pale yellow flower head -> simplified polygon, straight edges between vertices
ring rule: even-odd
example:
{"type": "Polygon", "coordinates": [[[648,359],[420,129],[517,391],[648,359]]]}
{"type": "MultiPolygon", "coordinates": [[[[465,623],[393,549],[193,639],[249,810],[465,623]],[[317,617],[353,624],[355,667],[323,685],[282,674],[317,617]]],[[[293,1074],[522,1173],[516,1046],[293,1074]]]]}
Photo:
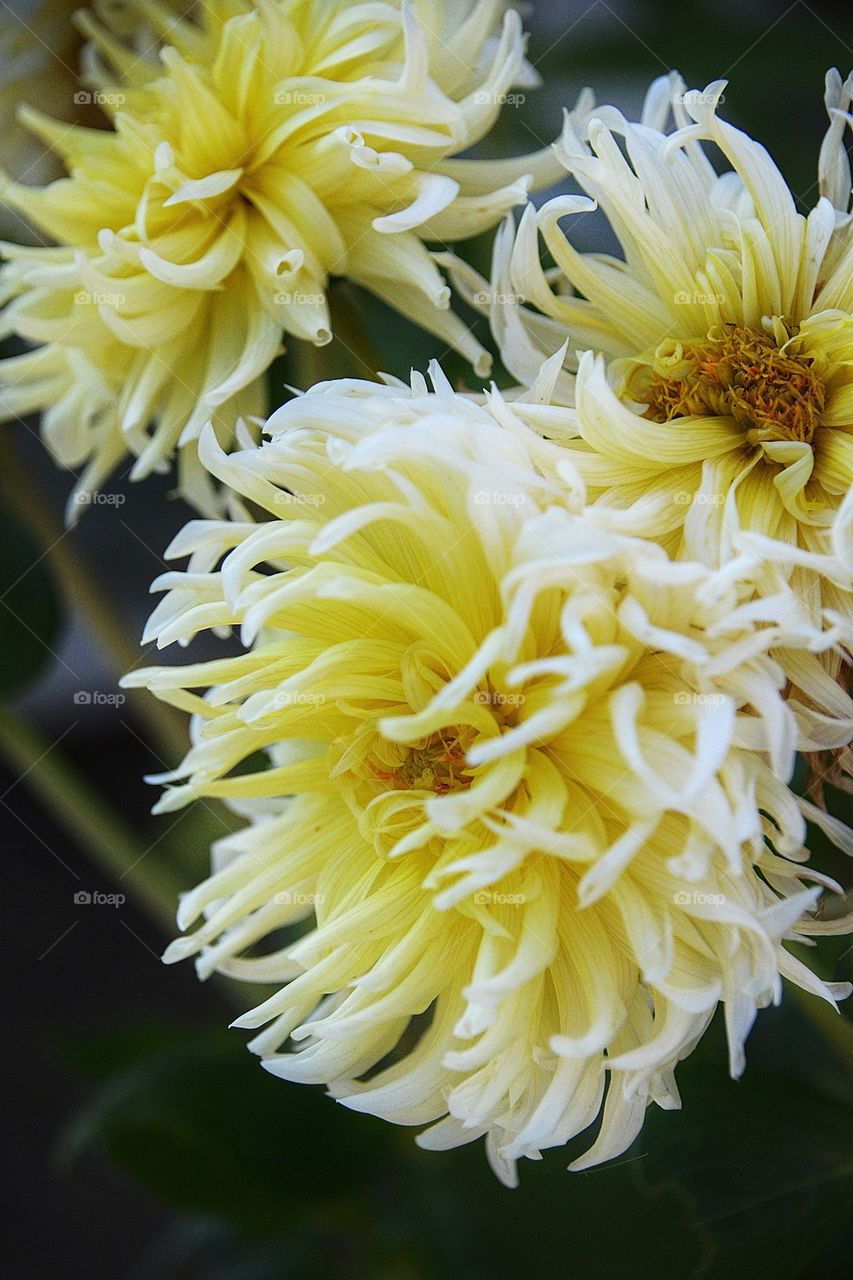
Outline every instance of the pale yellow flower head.
{"type": "MultiPolygon", "coordinates": [[[[567,119],[558,154],[586,195],[564,195],[525,213],[517,234],[504,226],[496,248],[491,314],[504,361],[525,387],[538,378],[541,362],[563,348],[566,366],[552,382],[553,400],[572,407],[568,413],[541,414],[543,429],[564,442],[587,485],[589,497],[613,512],[621,527],[660,540],[673,553],[716,565],[730,561],[745,529],[770,557],[791,558],[792,580],[816,622],[825,608],[849,612],[853,460],[853,228],[850,167],[845,148],[853,83],[829,73],[825,99],[831,123],[820,150],[818,198],[808,217],[802,214],[780,171],[763,147],[719,117],[722,82],[688,93],[676,75],[653,83],[640,124],[627,121],[614,107],[596,107],[587,93],[567,119]],[[621,244],[624,258],[576,251],[571,219],[602,209],[621,244]],[[727,167],[717,176],[707,146],[714,143],[727,167]],[[539,261],[543,245],[556,265],[546,272],[539,261]]],[[[460,268],[463,287],[471,288],[473,277],[460,268]]]]}
{"type": "MultiPolygon", "coordinates": [[[[16,0],[4,6],[0,26],[0,136],[3,140],[2,164],[6,172],[18,182],[30,186],[55,180],[63,170],[58,153],[32,132],[21,118],[21,106],[37,109],[59,122],[103,124],[99,90],[79,79],[79,62],[84,39],[73,18],[80,5],[79,0],[16,0]]],[[[92,0],[95,10],[108,16],[112,26],[137,47],[150,46],[152,35],[142,6],[129,6],[120,0],[92,0]]],[[[32,230],[21,212],[0,204],[0,234],[15,240],[32,239],[32,230]]],[[[175,14],[189,10],[180,0],[162,0],[175,14]]]]}
{"type": "MultiPolygon", "coordinates": [[[[27,100],[61,119],[68,119],[73,115],[76,67],[80,37],[72,22],[72,14],[78,6],[73,0],[29,0],[6,9],[0,29],[0,129],[3,140],[3,164],[16,178],[31,182],[55,175],[55,157],[33,138],[16,117],[20,103],[27,100]]],[[[3,214],[2,229],[9,232],[14,226],[13,217],[3,214]]]]}
{"type": "Polygon", "coordinates": [[[760,614],[752,607],[748,556],[735,574],[670,560],[662,548],[604,530],[581,510],[582,485],[566,453],[530,431],[497,394],[482,406],[455,394],[434,368],[435,388],[326,383],[273,415],[266,444],[226,456],[209,431],[201,439],[205,464],[246,501],[243,520],[191,522],[170,550],[190,564],[154,584],[166,593],[148,625],[159,644],[184,643],[206,629],[239,628],[246,653],[217,661],[149,669],[128,679],[193,714],[193,746],[158,807],[172,811],[196,797],[226,797],[250,822],[215,848],[213,875],[182,900],[178,923],[195,931],[172,945],[166,959],[196,956],[198,971],[275,984],[279,990],[236,1022],[259,1031],[252,1045],[273,1075],[326,1086],[344,1105],[403,1124],[429,1127],[417,1139],[426,1148],[450,1147],[484,1136],[496,1173],[512,1184],[517,1159],[569,1141],[604,1114],[600,1134],[575,1169],[613,1157],[632,1143],[649,1103],[680,1105],[673,1073],[723,1001],[734,1075],[744,1069],[743,1044],[758,1008],[780,1000],[782,975],[830,1001],[844,992],[820,981],[788,952],[784,940],[850,925],[811,915],[826,878],[805,866],[805,816],[844,841],[844,829],[788,789],[795,749],[836,747],[850,732],[851,705],[824,676],[811,646],[833,641],[811,631],[795,596],[782,590],[760,614]],[[785,674],[769,652],[782,643],[801,652],[822,710],[784,701],[785,674]]]}
{"type": "Polygon", "coordinates": [[[44,408],[46,439],[61,463],[72,468],[87,464],[82,486],[95,486],[127,451],[136,456],[135,478],[164,467],[176,448],[185,453],[182,488],[201,507],[213,504],[207,481],[197,464],[195,441],[211,417],[223,440],[238,418],[266,414],[263,375],[289,336],[322,346],[332,339],[327,293],[330,276],[344,276],[367,287],[486,371],[488,355],[450,308],[449,289],[425,241],[455,241],[492,226],[556,165],[549,151],[506,161],[474,162],[453,159],[489,132],[513,83],[531,81],[520,17],[500,2],[354,4],[336,0],[202,0],[188,18],[153,0],[132,0],[80,18],[88,37],[87,76],[114,125],[110,130],[69,129],[31,111],[23,115],[32,131],[64,158],[69,177],[40,190],[6,182],[4,196],[58,246],[31,251],[8,246],[0,293],[8,302],[3,329],[44,346],[2,367],[1,415],[7,418],[44,408]],[[120,37],[135,12],[156,35],[148,50],[120,37]]]}

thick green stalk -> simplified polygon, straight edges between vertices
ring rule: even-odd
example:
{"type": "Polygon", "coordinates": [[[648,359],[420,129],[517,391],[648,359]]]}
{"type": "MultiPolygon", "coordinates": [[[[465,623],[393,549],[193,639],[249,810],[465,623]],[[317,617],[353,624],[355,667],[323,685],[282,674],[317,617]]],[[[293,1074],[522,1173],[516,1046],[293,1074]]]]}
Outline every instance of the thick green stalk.
{"type": "MultiPolygon", "coordinates": [[[[140,650],[136,637],[129,634],[123,618],[76,552],[73,531],[67,529],[45,501],[39,488],[33,483],[27,468],[20,464],[12,448],[5,453],[1,480],[5,499],[16,516],[30,532],[44,553],[44,560],[51,570],[68,608],[77,612],[94,634],[101,654],[112,667],[117,678],[139,663],[140,650]]],[[[127,697],[135,717],[151,735],[158,754],[172,766],[179,761],[187,749],[187,733],[182,717],[150,695],[147,690],[128,690],[127,697]]]]}
{"type": "Polygon", "coordinates": [[[129,894],[169,933],[173,932],[178,892],[181,887],[176,874],[159,852],[155,853],[111,808],[103,798],[67,761],[58,747],[54,747],[21,719],[0,708],[0,751],[16,776],[39,800],[44,807],[118,886],[125,886],[129,894]]]}
{"type": "MultiPolygon", "coordinates": [[[[98,790],[91,786],[64,758],[61,751],[17,717],[0,707],[0,756],[4,757],[19,784],[26,787],[114,884],[144,910],[168,938],[176,933],[175,917],[179,892],[205,875],[211,838],[224,833],[213,810],[190,811],[185,818],[172,819],[172,828],[181,823],[180,842],[169,834],[169,828],[148,844],[123,821],[98,790]]],[[[216,975],[213,983],[233,1007],[245,1008],[246,996],[240,984],[216,975]]]]}

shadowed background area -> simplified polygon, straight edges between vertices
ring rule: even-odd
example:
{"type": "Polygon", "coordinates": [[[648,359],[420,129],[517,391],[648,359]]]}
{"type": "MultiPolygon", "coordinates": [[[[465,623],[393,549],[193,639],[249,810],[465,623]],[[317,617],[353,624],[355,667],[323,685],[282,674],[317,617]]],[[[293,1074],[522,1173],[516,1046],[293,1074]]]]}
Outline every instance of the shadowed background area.
{"type": "MultiPolygon", "coordinates": [[[[158,958],[172,931],[154,899],[185,889],[204,874],[209,845],[233,820],[214,804],[152,819],[153,791],[142,779],[179,755],[184,721],[118,689],[120,672],[144,658],[137,642],[149,609],[148,585],[164,567],[162,552],[189,513],[169,496],[168,477],[130,486],[125,467],[72,533],[63,532],[62,513],[71,479],[52,468],[33,425],[4,428],[0,524],[0,657],[3,703],[31,728],[24,742],[10,732],[9,710],[0,709],[0,833],[12,882],[7,1026],[6,1274],[12,1277],[127,1277],[131,1280],[283,1280],[333,1276],[418,1280],[547,1273],[585,1277],[748,1276],[824,1280],[846,1271],[853,1232],[850,1204],[853,1115],[850,1014],[809,1016],[794,997],[758,1019],[744,1081],[731,1083],[719,1023],[678,1073],[686,1107],[682,1115],[654,1111],[636,1145],[614,1165],[573,1176],[564,1171],[575,1147],[524,1165],[518,1191],[503,1190],[488,1170],[481,1144],[442,1155],[418,1151],[411,1133],[341,1109],[321,1091],[271,1080],[244,1049],[245,1033],[225,1030],[237,1005],[227,986],[199,985],[190,965],[166,969],[158,958]],[[114,868],[118,849],[140,868],[151,899],[132,899],[114,868]],[[94,620],[79,564],[87,565],[103,593],[94,620]],[[47,802],[47,783],[62,797],[60,813],[47,802]]],[[[853,31],[849,3],[595,0],[542,0],[526,10],[533,60],[548,87],[515,95],[481,153],[528,150],[557,136],[561,112],[586,84],[630,115],[638,111],[648,81],[675,66],[693,86],[728,77],[724,115],[768,145],[805,209],[814,204],[817,152],[826,123],[821,94],[826,67],[853,67],[853,31]]],[[[403,376],[437,354],[435,342],[350,286],[337,283],[331,295],[357,311],[385,370],[403,376]]],[[[323,353],[324,373],[369,377],[355,343],[339,337],[323,353]]],[[[269,372],[274,398],[311,380],[311,363],[294,351],[269,372]]],[[[853,979],[849,939],[821,943],[820,972],[853,979]]],[[[573,237],[580,248],[612,248],[597,214],[575,220],[573,237]]],[[[26,20],[27,5],[0,1],[0,28],[26,20]]],[[[849,872],[817,840],[817,864],[849,881],[849,872]]],[[[481,270],[487,269],[489,238],[462,247],[481,270]]],[[[473,383],[461,360],[442,361],[451,377],[473,383]]]]}

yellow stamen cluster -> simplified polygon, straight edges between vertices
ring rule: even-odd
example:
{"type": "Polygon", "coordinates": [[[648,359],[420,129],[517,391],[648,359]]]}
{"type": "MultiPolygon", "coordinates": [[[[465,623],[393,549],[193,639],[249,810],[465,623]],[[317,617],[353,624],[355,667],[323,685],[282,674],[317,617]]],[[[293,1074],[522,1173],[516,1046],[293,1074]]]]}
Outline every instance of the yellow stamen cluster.
{"type": "MultiPolygon", "coordinates": [[[[517,229],[507,225],[496,239],[492,279],[487,283],[464,265],[456,270],[457,284],[473,304],[484,297],[504,363],[520,385],[513,402],[530,426],[564,447],[582,479],[584,499],[604,524],[659,542],[676,558],[721,566],[746,553],[765,564],[755,595],[775,595],[780,574],[795,587],[809,618],[828,627],[849,627],[853,520],[853,217],[848,144],[853,81],[832,70],[826,77],[825,101],[829,124],[818,155],[818,200],[808,213],[801,212],[785,178],[764,148],[718,115],[724,82],[690,92],[675,73],[652,84],[639,123],[583,93],[567,120],[557,153],[584,194],[564,194],[525,212],[517,229]],[[620,257],[579,252],[566,222],[596,207],[606,216],[624,251],[620,257]],[[782,571],[793,545],[797,566],[782,571]]],[[[798,671],[782,656],[792,688],[801,690],[798,671]]],[[[826,658],[826,671],[834,679],[837,661],[826,658]]]]}
{"type": "Polygon", "coordinates": [[[405,759],[394,773],[392,784],[395,789],[418,789],[431,790],[438,794],[444,794],[457,790],[468,789],[472,780],[472,775],[466,764],[467,751],[474,741],[474,732],[470,727],[460,728],[451,728],[440,731],[426,738],[422,746],[414,746],[407,751],[405,759]]]}
{"type": "Polygon", "coordinates": [[[658,349],[654,363],[637,370],[641,381],[635,398],[649,406],[645,416],[657,422],[667,422],[675,418],[712,415],[729,416],[748,430],[750,444],[766,440],[794,440],[810,444],[825,412],[826,389],[810,355],[789,354],[768,333],[742,325],[729,324],[711,332],[703,343],[669,343],[658,349]]]}

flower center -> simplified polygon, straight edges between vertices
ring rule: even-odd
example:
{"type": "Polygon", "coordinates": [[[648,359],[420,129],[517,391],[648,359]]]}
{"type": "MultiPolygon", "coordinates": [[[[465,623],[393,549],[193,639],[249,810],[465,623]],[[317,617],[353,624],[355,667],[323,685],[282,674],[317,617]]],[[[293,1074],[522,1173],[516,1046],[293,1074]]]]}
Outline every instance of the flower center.
{"type": "Polygon", "coordinates": [[[656,422],[667,422],[677,417],[715,415],[729,416],[749,431],[751,444],[767,440],[792,440],[810,443],[822,420],[826,399],[826,386],[814,370],[812,356],[787,354],[767,332],[730,323],[701,343],[675,343],[666,350],[659,348],[652,363],[636,371],[629,383],[629,395],[649,406],[645,416],[656,422]]]}
{"type": "Polygon", "coordinates": [[[475,730],[469,726],[456,726],[443,729],[424,739],[421,745],[403,748],[401,761],[395,767],[374,769],[375,776],[393,790],[433,790],[437,795],[468,788],[474,779],[466,762],[466,756],[475,738],[475,730]]]}

